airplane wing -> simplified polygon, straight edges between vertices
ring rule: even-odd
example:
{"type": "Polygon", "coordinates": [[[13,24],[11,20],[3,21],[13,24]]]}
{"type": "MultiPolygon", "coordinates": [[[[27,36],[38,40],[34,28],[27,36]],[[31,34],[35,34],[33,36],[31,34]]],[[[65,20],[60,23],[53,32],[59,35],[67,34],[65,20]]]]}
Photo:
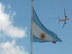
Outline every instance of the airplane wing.
{"type": "Polygon", "coordinates": [[[66,23],[66,16],[67,18],[65,8],[64,11],[65,20],[62,28],[64,28],[64,27],[66,23]]]}
{"type": "Polygon", "coordinates": [[[66,19],[66,12],[64,8],[64,16],[66,19]]]}
{"type": "Polygon", "coordinates": [[[66,22],[65,20],[62,28],[63,29],[66,23],[66,22]]]}

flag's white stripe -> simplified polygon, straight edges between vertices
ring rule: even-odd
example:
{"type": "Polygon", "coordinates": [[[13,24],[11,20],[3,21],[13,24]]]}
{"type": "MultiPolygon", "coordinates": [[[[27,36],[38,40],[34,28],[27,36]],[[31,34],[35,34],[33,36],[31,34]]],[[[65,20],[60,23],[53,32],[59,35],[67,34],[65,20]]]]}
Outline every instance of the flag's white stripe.
{"type": "Polygon", "coordinates": [[[32,23],[32,34],[36,37],[40,39],[41,39],[40,36],[43,32],[45,34],[45,38],[44,41],[54,41],[55,39],[51,37],[51,36],[47,34],[38,26],[33,22],[32,23]]]}

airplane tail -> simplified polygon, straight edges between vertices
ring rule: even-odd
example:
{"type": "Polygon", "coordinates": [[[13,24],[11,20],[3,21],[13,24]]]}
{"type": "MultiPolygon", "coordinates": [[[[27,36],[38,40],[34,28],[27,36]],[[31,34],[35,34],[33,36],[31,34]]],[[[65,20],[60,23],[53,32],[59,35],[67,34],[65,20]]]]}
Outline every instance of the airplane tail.
{"type": "Polygon", "coordinates": [[[60,18],[59,16],[58,23],[60,23],[60,18]]]}
{"type": "Polygon", "coordinates": [[[57,21],[58,19],[58,25],[60,22],[60,17],[59,18],[55,18],[57,21]]]}

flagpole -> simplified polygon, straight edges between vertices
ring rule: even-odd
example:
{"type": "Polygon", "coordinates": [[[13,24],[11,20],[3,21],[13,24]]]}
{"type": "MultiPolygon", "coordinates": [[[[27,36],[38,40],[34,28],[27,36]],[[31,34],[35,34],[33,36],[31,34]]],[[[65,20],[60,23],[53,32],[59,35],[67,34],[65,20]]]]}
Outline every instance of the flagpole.
{"type": "Polygon", "coordinates": [[[33,13],[33,0],[32,1],[32,13],[31,24],[31,54],[33,54],[33,40],[32,29],[32,25],[33,13]]]}

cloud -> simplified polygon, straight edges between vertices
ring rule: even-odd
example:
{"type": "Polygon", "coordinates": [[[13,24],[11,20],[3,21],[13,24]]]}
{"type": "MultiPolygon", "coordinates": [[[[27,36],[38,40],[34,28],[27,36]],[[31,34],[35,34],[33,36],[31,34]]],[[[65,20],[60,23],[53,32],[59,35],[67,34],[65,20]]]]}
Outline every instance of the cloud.
{"type": "Polygon", "coordinates": [[[16,45],[15,42],[15,40],[14,40],[11,42],[1,43],[0,46],[0,54],[28,54],[30,53],[26,52],[24,48],[16,45]]]}
{"type": "Polygon", "coordinates": [[[22,38],[24,34],[25,37],[25,33],[24,30],[13,26],[11,26],[7,27],[7,29],[3,32],[6,32],[4,33],[13,38],[14,36],[14,38],[17,37],[22,38]]]}
{"type": "MultiPolygon", "coordinates": [[[[0,5],[0,54],[28,54],[30,53],[26,52],[23,46],[20,46],[16,45],[16,43],[14,39],[12,42],[7,41],[6,43],[5,38],[8,38],[6,36],[13,38],[22,38],[26,36],[26,32],[27,28],[25,26],[25,30],[24,28],[20,28],[13,25],[13,21],[14,17],[16,14],[16,12],[12,13],[14,12],[10,13],[9,11],[9,14],[5,12],[5,7],[7,6],[4,6],[1,2],[0,5]],[[4,40],[4,41],[3,42],[3,40],[4,40]],[[5,42],[5,43],[4,44],[4,42],[5,42]]],[[[9,8],[11,9],[11,6],[9,4],[8,7],[9,8]]]]}
{"type": "Polygon", "coordinates": [[[0,5],[0,31],[4,32],[2,33],[12,38],[21,38],[25,37],[26,33],[24,29],[19,28],[13,25],[13,22],[11,18],[14,18],[12,17],[16,15],[16,12],[12,13],[14,14],[9,14],[5,13],[5,7],[1,2],[0,5]]]}

